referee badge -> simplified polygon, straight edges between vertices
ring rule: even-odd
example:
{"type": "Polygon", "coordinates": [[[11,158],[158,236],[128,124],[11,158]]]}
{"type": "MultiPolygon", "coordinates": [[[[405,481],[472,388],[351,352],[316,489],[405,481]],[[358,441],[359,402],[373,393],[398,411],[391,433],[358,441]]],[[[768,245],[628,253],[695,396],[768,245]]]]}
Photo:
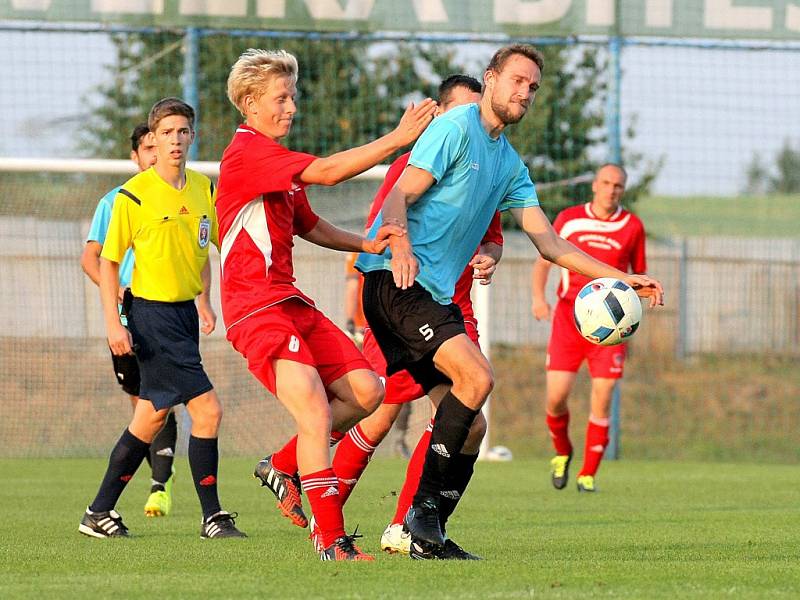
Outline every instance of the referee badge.
{"type": "Polygon", "coordinates": [[[205,216],[200,219],[198,233],[198,244],[200,248],[205,248],[208,246],[210,238],[210,220],[205,216]]]}

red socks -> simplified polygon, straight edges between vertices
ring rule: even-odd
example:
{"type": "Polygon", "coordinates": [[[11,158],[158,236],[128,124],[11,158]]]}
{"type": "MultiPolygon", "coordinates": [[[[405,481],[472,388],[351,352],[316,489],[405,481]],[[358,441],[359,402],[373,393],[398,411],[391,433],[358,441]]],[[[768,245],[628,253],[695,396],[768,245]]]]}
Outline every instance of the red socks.
{"type": "Polygon", "coordinates": [[[338,482],[333,470],[328,468],[323,470],[300,477],[303,492],[308,498],[316,523],[319,528],[322,539],[322,546],[327,549],[336,539],[344,535],[344,521],[338,487],[338,482]]]}
{"type": "Polygon", "coordinates": [[[340,503],[343,506],[368,464],[376,448],[376,444],[366,437],[358,423],[345,436],[339,444],[335,454],[332,467],[338,479],[340,503]]]}
{"type": "MultiPolygon", "coordinates": [[[[287,442],[285,446],[272,455],[272,463],[275,468],[284,473],[292,476],[298,472],[298,466],[296,457],[297,435],[295,435],[287,442]]],[[[336,431],[332,431],[330,435],[329,443],[331,447],[335,446],[346,434],[336,431]]]]}
{"type": "Polygon", "coordinates": [[[398,499],[396,512],[392,520],[392,524],[402,524],[405,516],[412,502],[417,490],[423,467],[427,451],[430,445],[433,423],[432,419],[416,446],[408,465],[404,484],[398,499]]]}
{"type": "Polygon", "coordinates": [[[272,465],[278,470],[289,475],[295,475],[298,471],[298,467],[296,455],[297,439],[297,434],[287,442],[285,446],[272,455],[272,465]]]}
{"type": "Polygon", "coordinates": [[[558,455],[569,455],[573,452],[573,447],[569,438],[568,431],[569,420],[570,416],[569,411],[556,417],[546,413],[546,423],[549,429],[555,450],[558,455]]]}
{"type": "Polygon", "coordinates": [[[585,450],[583,466],[578,476],[589,475],[594,476],[598,469],[603,456],[604,451],[609,441],[609,418],[599,418],[592,415],[591,414],[587,428],[585,450]]]}

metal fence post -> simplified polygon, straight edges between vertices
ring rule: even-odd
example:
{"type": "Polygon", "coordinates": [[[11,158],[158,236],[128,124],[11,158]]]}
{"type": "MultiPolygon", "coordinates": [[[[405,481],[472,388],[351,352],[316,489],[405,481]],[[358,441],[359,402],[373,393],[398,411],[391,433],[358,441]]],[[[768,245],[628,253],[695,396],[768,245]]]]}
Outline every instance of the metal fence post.
{"type": "Polygon", "coordinates": [[[621,103],[621,60],[622,38],[618,36],[609,37],[608,49],[609,53],[609,60],[610,78],[605,115],[608,140],[608,161],[621,164],[622,158],[620,115],[621,103]]]}
{"type": "MultiPolygon", "coordinates": [[[[615,35],[609,39],[610,69],[610,81],[605,114],[608,140],[608,160],[618,164],[622,163],[621,133],[620,120],[621,94],[621,59],[622,37],[615,35]]],[[[605,458],[616,461],[619,457],[621,430],[620,425],[620,400],[621,392],[619,380],[614,387],[610,415],[609,442],[605,452],[605,458]]]]}
{"type": "MultiPolygon", "coordinates": [[[[183,96],[184,101],[191,105],[195,111],[195,131],[198,130],[200,110],[198,82],[199,70],[199,33],[197,28],[192,27],[188,27],[185,32],[183,43],[183,74],[182,78],[183,96]]],[[[190,148],[188,158],[193,161],[197,160],[199,155],[199,143],[196,137],[194,142],[190,148]]]]}
{"type": "Polygon", "coordinates": [[[688,354],[688,263],[688,243],[686,237],[680,239],[679,248],[679,253],[678,276],[679,282],[677,315],[678,321],[676,351],[676,358],[679,360],[685,360],[688,354]]]}

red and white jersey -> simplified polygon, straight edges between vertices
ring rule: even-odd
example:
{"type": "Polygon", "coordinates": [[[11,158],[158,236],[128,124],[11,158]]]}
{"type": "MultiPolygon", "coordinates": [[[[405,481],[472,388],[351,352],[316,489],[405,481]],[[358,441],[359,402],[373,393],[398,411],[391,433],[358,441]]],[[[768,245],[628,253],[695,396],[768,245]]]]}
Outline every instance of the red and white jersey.
{"type": "Polygon", "coordinates": [[[221,261],[221,297],[224,322],[227,330],[260,310],[292,297],[297,297],[313,306],[313,301],[295,287],[292,262],[293,236],[305,234],[316,226],[319,218],[310,207],[303,187],[294,179],[318,157],[308,154],[293,152],[248,126],[241,125],[223,154],[218,185],[216,209],[218,218],[221,261]]]}
{"type": "MultiPolygon", "coordinates": [[[[624,272],[646,273],[645,244],[645,231],[640,218],[621,207],[608,219],[602,219],[595,216],[589,203],[566,208],[557,215],[553,227],[560,236],[593,257],[624,272]]],[[[591,280],[587,277],[561,268],[562,277],[558,292],[559,297],[573,301],[582,287],[591,280]]]]}
{"type": "MultiPolygon", "coordinates": [[[[389,168],[382,184],[372,202],[366,224],[366,229],[369,229],[383,206],[386,197],[402,174],[408,163],[411,152],[399,156],[389,168]]],[[[461,310],[465,320],[475,321],[474,313],[470,294],[473,282],[473,269],[468,265],[456,283],[452,300],[461,310]]],[[[497,210],[480,244],[493,243],[502,246],[504,241],[502,231],[500,212],[497,210]]]]}

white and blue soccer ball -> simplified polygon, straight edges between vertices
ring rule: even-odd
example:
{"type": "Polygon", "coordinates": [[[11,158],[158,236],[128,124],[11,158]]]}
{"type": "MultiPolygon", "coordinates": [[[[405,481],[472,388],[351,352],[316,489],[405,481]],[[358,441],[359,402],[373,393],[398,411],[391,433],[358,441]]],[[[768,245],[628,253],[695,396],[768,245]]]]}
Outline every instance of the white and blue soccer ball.
{"type": "Polygon", "coordinates": [[[622,281],[614,278],[599,278],[589,282],[581,289],[576,298],[574,308],[574,318],[577,329],[584,338],[595,344],[606,346],[617,345],[631,337],[639,326],[642,316],[642,308],[640,299],[632,288],[622,281]]]}
{"type": "Polygon", "coordinates": [[[491,447],[487,450],[484,457],[486,461],[499,462],[507,462],[513,460],[513,455],[511,450],[505,446],[499,445],[491,447]]]}

